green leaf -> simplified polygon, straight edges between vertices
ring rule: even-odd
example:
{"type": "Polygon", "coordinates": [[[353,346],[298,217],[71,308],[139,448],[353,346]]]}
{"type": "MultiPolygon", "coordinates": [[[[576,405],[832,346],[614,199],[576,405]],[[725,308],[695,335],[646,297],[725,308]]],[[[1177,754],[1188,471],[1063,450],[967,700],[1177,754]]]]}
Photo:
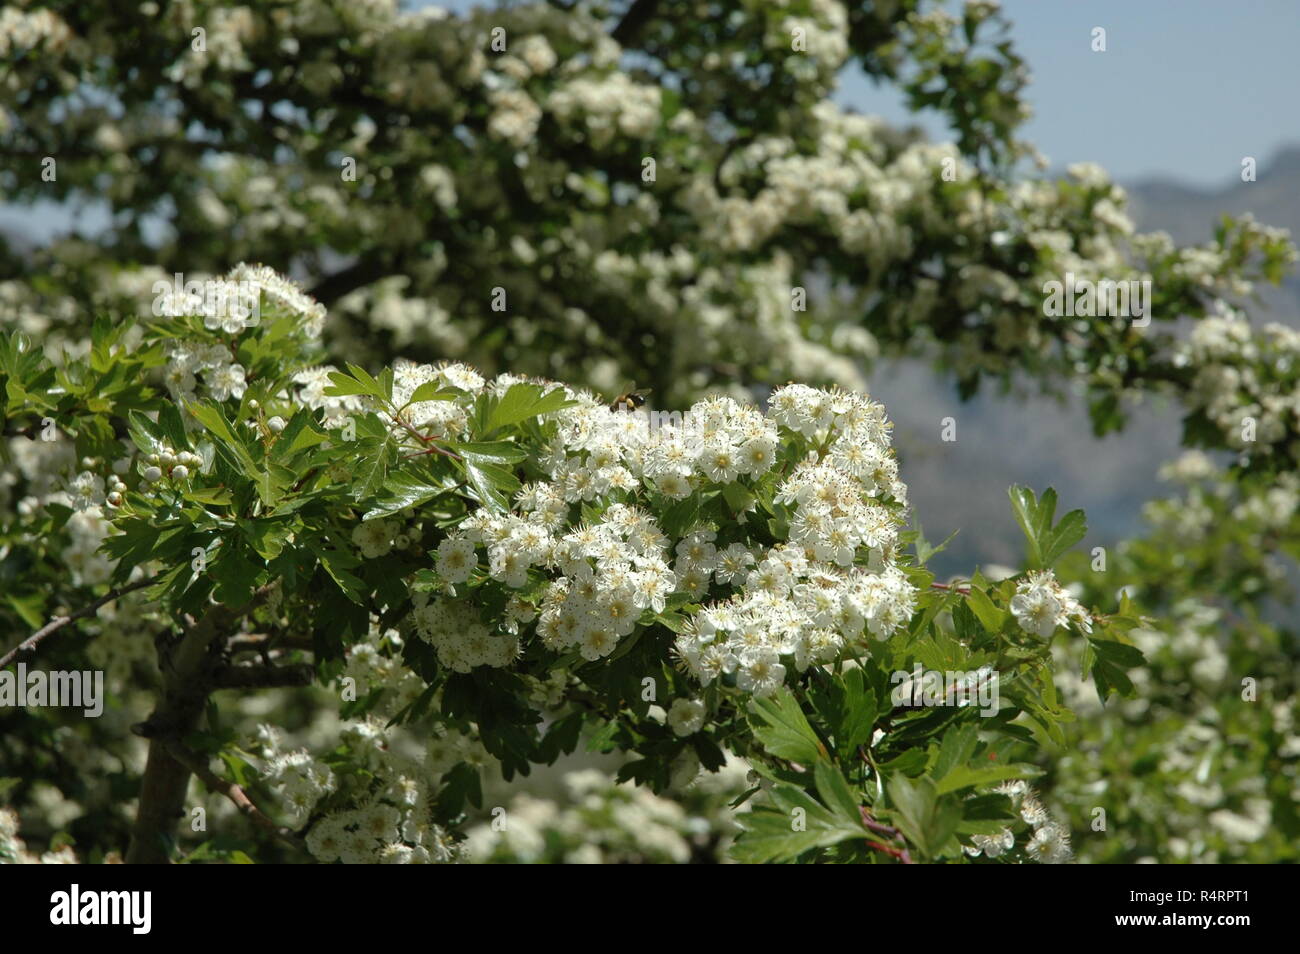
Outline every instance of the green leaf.
{"type": "Polygon", "coordinates": [[[486,423],[485,434],[569,406],[574,402],[567,401],[563,389],[557,388],[543,394],[540,385],[518,383],[510,387],[492,410],[486,423]]]}
{"type": "Polygon", "coordinates": [[[328,396],[370,395],[370,391],[365,385],[346,374],[336,371],[332,371],[328,373],[332,385],[322,390],[328,396]]]}
{"type": "Polygon", "coordinates": [[[966,600],[967,604],[982,626],[990,633],[998,633],[1004,624],[1008,615],[1006,611],[997,607],[974,580],[966,600]]]}
{"type": "Polygon", "coordinates": [[[960,805],[955,800],[940,797],[933,780],[923,777],[911,782],[903,776],[896,775],[889,780],[887,787],[897,826],[907,839],[925,858],[935,857],[955,832],[962,817],[960,805]]]}
{"type": "Polygon", "coordinates": [[[248,558],[242,546],[223,543],[217,558],[211,566],[211,574],[215,582],[214,597],[220,602],[232,607],[242,606],[249,601],[263,568],[248,558]]]}
{"type": "Polygon", "coordinates": [[[398,472],[389,474],[377,499],[377,503],[362,516],[364,521],[419,505],[444,492],[444,488],[429,484],[417,477],[398,472]]]}
{"type": "Polygon", "coordinates": [[[357,365],[348,362],[347,367],[349,372],[355,380],[359,382],[366,391],[362,392],[382,402],[387,400],[388,394],[384,386],[364,369],[357,365]]]}
{"type": "Polygon", "coordinates": [[[158,426],[167,441],[176,452],[191,450],[188,436],[179,409],[175,403],[165,402],[158,411],[158,426]]]}
{"type": "Polygon", "coordinates": [[[951,727],[944,736],[932,770],[931,775],[936,781],[942,780],[950,771],[965,764],[974,753],[978,745],[978,731],[973,724],[968,723],[951,727]]]}
{"type": "Polygon", "coordinates": [[[817,790],[823,802],[842,818],[851,823],[856,823],[860,817],[859,807],[860,799],[849,786],[839,768],[825,760],[816,762],[814,777],[817,790]]]}
{"type": "Polygon", "coordinates": [[[438,381],[427,381],[417,387],[411,396],[409,403],[419,403],[429,401],[447,401],[454,400],[459,396],[459,392],[445,387],[438,381]]]}
{"type": "Polygon", "coordinates": [[[1043,560],[1045,566],[1050,566],[1062,555],[1085,537],[1087,530],[1087,525],[1084,512],[1078,509],[1068,512],[1050,533],[1044,545],[1043,560]]]}
{"type": "Polygon", "coordinates": [[[366,500],[376,495],[387,478],[393,444],[391,434],[386,432],[384,437],[378,440],[369,439],[359,442],[358,446],[363,455],[354,469],[353,494],[356,501],[366,500]]]}
{"type": "Polygon", "coordinates": [[[1034,569],[1042,566],[1041,553],[1037,532],[1038,506],[1035,495],[1032,490],[1017,485],[1011,487],[1008,491],[1014,515],[1028,542],[1028,561],[1034,569]]]}
{"type": "Polygon", "coordinates": [[[833,711],[826,713],[840,758],[851,758],[859,746],[869,743],[873,733],[875,720],[878,714],[878,704],[874,691],[867,685],[865,673],[858,667],[847,671],[829,688],[833,711]]]}
{"type": "Polygon", "coordinates": [[[750,724],[756,737],[768,752],[777,757],[808,765],[829,756],[803,713],[797,700],[788,689],[782,688],[771,697],[754,699],[750,706],[750,724]]]}
{"type": "Polygon", "coordinates": [[[521,485],[518,479],[508,470],[491,464],[479,463],[466,459],[461,462],[476,499],[485,507],[501,512],[508,511],[510,497],[518,490],[521,485]]]}
{"type": "Polygon", "coordinates": [[[982,786],[1009,779],[1035,778],[1043,773],[1035,766],[1024,763],[1007,764],[976,767],[962,766],[955,768],[938,782],[937,793],[942,795],[972,786],[982,786]]]}
{"type": "Polygon", "coordinates": [[[293,415],[277,438],[272,450],[272,459],[281,462],[287,461],[298,452],[320,444],[328,438],[327,434],[317,429],[311,412],[305,409],[301,409],[293,415]]]}
{"type": "Polygon", "coordinates": [[[463,457],[478,463],[496,464],[507,463],[516,463],[525,459],[527,455],[525,451],[517,445],[508,441],[492,441],[488,442],[468,442],[451,444],[450,448],[463,457]]]}
{"type": "Polygon", "coordinates": [[[849,839],[865,837],[866,832],[860,823],[852,824],[829,811],[806,793],[788,784],[776,784],[768,794],[776,808],[767,807],[737,816],[737,820],[745,830],[731,850],[733,857],[744,863],[762,863],[792,861],[808,851],[828,847],[849,839]]]}
{"type": "Polygon", "coordinates": [[[128,413],[128,431],[136,447],[145,455],[158,452],[166,439],[162,428],[142,412],[133,410],[128,413]]]}
{"type": "Polygon", "coordinates": [[[1138,648],[1116,641],[1088,638],[1088,651],[1085,655],[1085,664],[1090,669],[1100,699],[1104,703],[1111,692],[1116,691],[1126,696],[1132,695],[1134,688],[1126,670],[1146,664],[1145,658],[1138,648]]]}
{"type": "Polygon", "coordinates": [[[1057,502],[1057,495],[1054,489],[1049,487],[1038,500],[1029,488],[1014,486],[1008,490],[1014,514],[1029,543],[1028,558],[1031,568],[1047,567],[1084,537],[1087,527],[1084,513],[1080,510],[1070,511],[1054,528],[1053,523],[1057,502]]]}

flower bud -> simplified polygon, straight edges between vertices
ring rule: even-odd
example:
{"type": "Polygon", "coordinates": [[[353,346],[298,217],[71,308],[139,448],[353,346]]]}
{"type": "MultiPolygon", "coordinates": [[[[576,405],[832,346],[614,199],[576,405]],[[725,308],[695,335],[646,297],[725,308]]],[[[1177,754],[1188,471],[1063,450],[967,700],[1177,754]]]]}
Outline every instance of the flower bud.
{"type": "Polygon", "coordinates": [[[282,417],[274,416],[267,423],[268,428],[274,433],[279,434],[285,429],[286,423],[282,417]]]}
{"type": "Polygon", "coordinates": [[[151,483],[156,482],[162,478],[162,470],[157,466],[149,466],[144,469],[142,476],[146,481],[151,483]]]}
{"type": "Polygon", "coordinates": [[[189,474],[188,468],[183,465],[179,464],[171,470],[171,477],[175,480],[182,481],[188,478],[189,474]]]}

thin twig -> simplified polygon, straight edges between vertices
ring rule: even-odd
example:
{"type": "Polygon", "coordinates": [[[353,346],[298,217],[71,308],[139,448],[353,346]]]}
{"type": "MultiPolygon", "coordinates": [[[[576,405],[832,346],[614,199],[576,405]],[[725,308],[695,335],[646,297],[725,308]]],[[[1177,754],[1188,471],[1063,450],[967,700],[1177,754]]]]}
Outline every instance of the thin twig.
{"type": "Polygon", "coordinates": [[[112,590],[104,596],[67,616],[56,617],[49,623],[37,631],[0,659],[0,669],[3,669],[21,653],[33,651],[44,639],[73,621],[95,614],[100,608],[126,594],[150,585],[155,582],[156,577],[150,577],[112,590]]]}
{"type": "Polygon", "coordinates": [[[955,585],[945,584],[934,582],[930,584],[931,588],[952,591],[962,595],[969,596],[971,591],[969,587],[962,587],[955,585]]]}
{"type": "Polygon", "coordinates": [[[305,845],[291,829],[278,825],[258,809],[239,785],[218,776],[209,769],[207,760],[172,739],[164,743],[173,758],[192,772],[211,790],[229,799],[244,815],[263,828],[300,850],[305,850],[305,845]]]}

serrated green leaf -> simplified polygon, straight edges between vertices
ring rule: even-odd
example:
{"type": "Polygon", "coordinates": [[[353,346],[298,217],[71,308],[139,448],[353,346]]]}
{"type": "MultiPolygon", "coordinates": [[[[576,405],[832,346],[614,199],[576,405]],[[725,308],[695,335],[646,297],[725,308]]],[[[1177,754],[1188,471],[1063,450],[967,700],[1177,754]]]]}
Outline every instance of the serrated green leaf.
{"type": "Polygon", "coordinates": [[[750,723],[756,737],[768,752],[777,757],[808,765],[828,756],[824,747],[801,710],[799,703],[788,689],[783,688],[770,697],[755,699],[750,704],[750,723]]]}
{"type": "Polygon", "coordinates": [[[768,794],[776,808],[764,808],[739,815],[738,820],[745,831],[730,850],[736,860],[746,863],[763,863],[792,861],[808,851],[832,846],[848,839],[866,837],[862,826],[851,824],[832,813],[804,792],[787,784],[776,784],[768,794]]]}
{"type": "Polygon", "coordinates": [[[924,777],[912,781],[895,774],[886,785],[895,823],[910,844],[914,845],[923,857],[935,857],[955,832],[962,817],[960,805],[954,800],[940,796],[932,779],[924,777]]]}
{"type": "Polygon", "coordinates": [[[1067,513],[1047,537],[1044,545],[1043,560],[1045,566],[1050,566],[1062,555],[1085,537],[1087,530],[1087,525],[1084,512],[1076,509],[1067,513]]]}
{"type": "Polygon", "coordinates": [[[850,787],[838,767],[825,760],[819,760],[816,764],[814,772],[815,783],[819,796],[826,805],[842,819],[855,825],[860,817],[859,809],[860,799],[850,787]]]}

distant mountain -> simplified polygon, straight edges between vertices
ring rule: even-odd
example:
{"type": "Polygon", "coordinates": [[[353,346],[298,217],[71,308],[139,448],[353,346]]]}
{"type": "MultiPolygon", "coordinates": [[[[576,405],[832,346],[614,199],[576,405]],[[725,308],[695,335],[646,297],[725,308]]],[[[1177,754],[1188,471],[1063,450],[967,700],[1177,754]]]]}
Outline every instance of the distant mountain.
{"type": "MultiPolygon", "coordinates": [[[[1265,224],[1289,229],[1294,240],[1300,240],[1300,145],[1284,149],[1265,163],[1259,156],[1255,182],[1231,181],[1218,190],[1190,187],[1170,180],[1148,179],[1129,186],[1131,214],[1143,231],[1165,230],[1180,244],[1200,243],[1211,239],[1215,227],[1224,214],[1238,216],[1249,212],[1265,224]]],[[[1271,287],[1259,289],[1268,313],[1266,319],[1300,326],[1300,275],[1293,272],[1277,290],[1271,287]]]]}

